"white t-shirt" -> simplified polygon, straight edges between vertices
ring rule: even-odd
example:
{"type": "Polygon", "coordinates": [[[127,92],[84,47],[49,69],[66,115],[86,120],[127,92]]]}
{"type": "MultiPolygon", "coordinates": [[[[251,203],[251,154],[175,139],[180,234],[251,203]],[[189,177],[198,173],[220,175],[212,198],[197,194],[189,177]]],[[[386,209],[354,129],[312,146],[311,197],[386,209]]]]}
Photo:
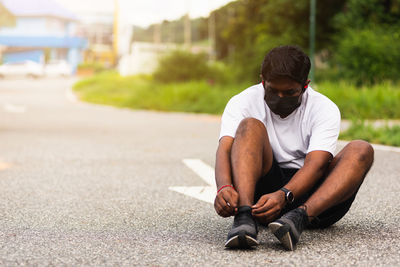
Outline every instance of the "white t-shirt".
{"type": "Polygon", "coordinates": [[[287,117],[283,119],[270,110],[264,99],[265,92],[261,83],[250,87],[238,94],[232,97],[225,108],[222,118],[220,137],[227,136],[235,137],[236,131],[241,121],[245,118],[254,118],[260,120],[266,127],[274,156],[276,160],[282,168],[301,168],[304,164],[305,155],[311,151],[320,150],[329,152],[333,155],[335,151],[340,128],[340,112],[337,106],[325,96],[315,91],[310,87],[303,93],[301,105],[287,117]]]}

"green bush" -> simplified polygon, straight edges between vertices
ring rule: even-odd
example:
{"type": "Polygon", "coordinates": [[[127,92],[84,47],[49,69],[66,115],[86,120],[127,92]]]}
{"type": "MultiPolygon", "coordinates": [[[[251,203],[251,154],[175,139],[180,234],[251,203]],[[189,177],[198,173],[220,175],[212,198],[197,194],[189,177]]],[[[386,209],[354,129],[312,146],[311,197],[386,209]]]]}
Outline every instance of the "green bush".
{"type": "Polygon", "coordinates": [[[206,54],[194,54],[181,50],[175,50],[160,59],[158,67],[154,73],[154,77],[157,81],[169,83],[170,82],[180,82],[192,80],[199,80],[206,79],[209,74],[209,67],[208,67],[206,54]]]}
{"type": "Polygon", "coordinates": [[[159,60],[159,64],[153,76],[154,76],[155,81],[165,83],[195,81],[206,80],[211,83],[224,83],[229,81],[233,71],[226,65],[220,62],[208,62],[208,57],[205,53],[195,54],[182,50],[175,50],[166,55],[159,60]]]}
{"type": "Polygon", "coordinates": [[[335,60],[339,67],[340,75],[344,78],[354,81],[358,84],[368,84],[377,83],[386,80],[398,80],[400,69],[400,35],[397,29],[373,27],[361,30],[353,29],[347,30],[343,37],[338,42],[337,49],[335,52],[335,60]]]}

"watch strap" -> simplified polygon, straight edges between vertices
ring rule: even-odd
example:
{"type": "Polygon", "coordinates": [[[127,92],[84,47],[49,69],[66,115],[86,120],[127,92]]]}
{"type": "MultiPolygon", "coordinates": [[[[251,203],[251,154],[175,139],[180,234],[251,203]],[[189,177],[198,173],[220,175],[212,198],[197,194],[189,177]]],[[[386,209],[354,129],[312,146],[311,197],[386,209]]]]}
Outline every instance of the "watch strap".
{"type": "Polygon", "coordinates": [[[285,193],[285,198],[286,202],[291,203],[294,201],[293,193],[291,191],[284,187],[283,187],[279,189],[285,193]],[[288,199],[288,195],[290,194],[292,195],[292,199],[290,200],[288,199]]]}
{"type": "Polygon", "coordinates": [[[290,192],[291,191],[287,189],[283,187],[279,189],[285,193],[285,197],[286,199],[286,194],[290,192]]]}

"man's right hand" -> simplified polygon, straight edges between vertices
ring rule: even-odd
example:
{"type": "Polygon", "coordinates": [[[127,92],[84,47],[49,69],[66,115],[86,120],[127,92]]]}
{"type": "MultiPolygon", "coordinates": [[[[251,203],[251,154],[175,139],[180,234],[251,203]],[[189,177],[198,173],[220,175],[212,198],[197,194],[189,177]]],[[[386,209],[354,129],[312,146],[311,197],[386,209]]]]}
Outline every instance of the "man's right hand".
{"type": "Polygon", "coordinates": [[[214,202],[214,207],[218,215],[222,216],[223,217],[227,217],[235,215],[238,209],[239,194],[238,194],[234,188],[230,187],[226,187],[221,190],[220,191],[217,195],[214,202]]]}

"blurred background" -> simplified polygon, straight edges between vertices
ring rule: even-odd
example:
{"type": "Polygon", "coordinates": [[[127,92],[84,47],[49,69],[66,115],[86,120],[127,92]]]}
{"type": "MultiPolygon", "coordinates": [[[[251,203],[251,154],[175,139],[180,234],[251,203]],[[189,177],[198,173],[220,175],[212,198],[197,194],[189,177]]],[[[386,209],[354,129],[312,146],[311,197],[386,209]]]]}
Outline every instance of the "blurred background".
{"type": "Polygon", "coordinates": [[[338,105],[347,124],[340,138],[345,139],[361,138],[372,142],[400,146],[400,85],[399,81],[400,65],[400,0],[326,0],[322,1],[310,0],[217,0],[167,0],[163,1],[101,0],[0,0],[0,78],[7,79],[17,76],[25,78],[44,79],[51,77],[75,77],[74,90],[81,100],[96,103],[136,109],[221,114],[229,98],[259,81],[260,66],[264,56],[270,49],[278,45],[293,44],[300,46],[312,58],[313,68],[310,76],[312,87],[326,95],[338,105]]]}

